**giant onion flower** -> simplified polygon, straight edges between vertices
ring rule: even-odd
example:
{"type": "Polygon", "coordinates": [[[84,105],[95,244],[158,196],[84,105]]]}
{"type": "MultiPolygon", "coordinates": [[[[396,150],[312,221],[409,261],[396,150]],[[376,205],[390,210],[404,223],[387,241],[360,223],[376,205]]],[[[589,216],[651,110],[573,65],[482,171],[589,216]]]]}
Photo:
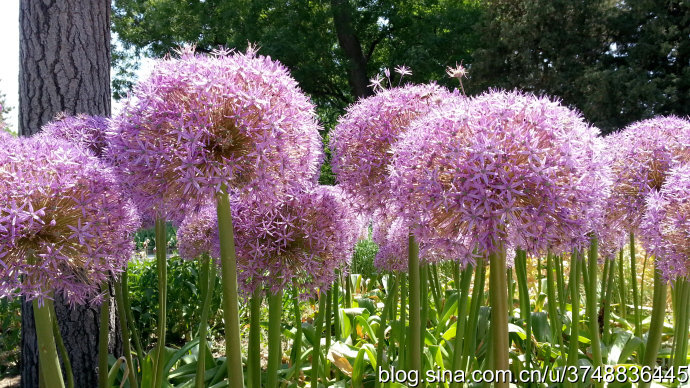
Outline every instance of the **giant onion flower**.
{"type": "Polygon", "coordinates": [[[167,58],[158,62],[149,78],[137,85],[122,111],[113,121],[113,131],[109,153],[137,204],[150,216],[161,217],[180,222],[188,209],[198,209],[224,188],[248,196],[258,196],[265,200],[257,203],[269,203],[294,187],[316,180],[322,156],[322,147],[314,107],[290,76],[286,68],[268,57],[258,56],[251,49],[244,53],[216,52],[214,56],[198,55],[186,49],[178,59],[167,58]]]}
{"type": "Polygon", "coordinates": [[[220,258],[220,250],[216,210],[215,205],[205,205],[197,212],[192,212],[186,216],[177,230],[177,242],[178,252],[181,257],[186,260],[194,260],[205,254],[217,259],[220,258]]]}
{"type": "Polygon", "coordinates": [[[554,101],[516,92],[491,91],[468,101],[457,100],[431,112],[413,123],[393,150],[392,179],[396,200],[418,224],[416,234],[422,239],[430,237],[455,239],[461,236],[469,237],[467,248],[477,247],[481,252],[492,252],[498,241],[536,253],[554,247],[584,245],[595,226],[593,222],[603,210],[600,202],[606,197],[607,177],[601,156],[602,146],[597,138],[598,130],[585,124],[580,115],[554,101]]]}
{"type": "Polygon", "coordinates": [[[0,296],[14,296],[23,295],[30,299],[52,298],[55,293],[62,293],[70,303],[82,304],[99,298],[100,284],[108,280],[110,276],[124,271],[133,251],[132,234],[138,225],[138,218],[134,209],[120,191],[112,172],[95,157],[79,147],[61,140],[40,137],[14,140],[0,148],[0,296]]]}
{"type": "Polygon", "coordinates": [[[659,192],[650,193],[646,200],[646,211],[641,223],[641,228],[643,239],[647,246],[648,252],[655,255],[655,266],[668,281],[690,276],[690,163],[685,163],[669,170],[666,175],[665,181],[659,192]]]}
{"type": "Polygon", "coordinates": [[[390,151],[392,146],[407,129],[411,121],[425,114],[451,97],[457,97],[457,93],[452,93],[440,86],[432,84],[429,85],[409,85],[382,90],[375,95],[361,100],[349,107],[347,113],[341,118],[331,134],[330,145],[332,152],[332,167],[339,183],[357,206],[358,210],[370,213],[385,206],[389,198],[388,166],[391,158],[390,151]]]}
{"type": "Polygon", "coordinates": [[[74,116],[68,116],[64,114],[59,114],[54,120],[44,125],[41,132],[37,136],[52,138],[61,139],[77,144],[87,149],[98,157],[102,157],[107,143],[106,138],[106,134],[108,126],[108,120],[104,117],[81,114],[74,116]]]}

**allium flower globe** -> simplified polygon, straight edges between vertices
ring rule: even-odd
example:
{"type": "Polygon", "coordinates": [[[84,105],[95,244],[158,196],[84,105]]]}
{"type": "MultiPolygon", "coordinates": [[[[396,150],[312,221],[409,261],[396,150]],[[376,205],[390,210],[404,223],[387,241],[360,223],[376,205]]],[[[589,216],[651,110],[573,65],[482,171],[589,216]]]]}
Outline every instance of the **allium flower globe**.
{"type": "Polygon", "coordinates": [[[138,226],[138,217],[126,197],[120,192],[113,174],[97,158],[81,148],[64,141],[40,137],[14,140],[10,147],[0,147],[0,297],[25,295],[28,299],[52,298],[55,293],[62,293],[70,303],[82,304],[98,300],[101,283],[124,270],[133,250],[132,234],[138,226]]]}
{"type": "Polygon", "coordinates": [[[394,147],[391,177],[396,200],[419,227],[414,232],[421,238],[443,238],[454,240],[461,236],[467,236],[466,248],[476,247],[481,252],[492,252],[498,241],[536,253],[553,247],[585,245],[595,226],[591,220],[598,219],[603,211],[601,201],[606,197],[607,175],[601,155],[602,149],[597,130],[585,124],[580,115],[555,101],[517,92],[492,91],[467,101],[457,100],[433,111],[411,124],[411,128],[394,147]]]}
{"type": "Polygon", "coordinates": [[[328,289],[334,280],[336,269],[346,266],[352,256],[355,243],[361,230],[354,213],[337,187],[319,186],[294,196],[273,209],[262,209],[256,206],[241,202],[236,203],[236,240],[238,251],[238,278],[248,294],[252,293],[256,287],[262,284],[274,293],[292,284],[306,294],[311,294],[317,289],[328,289]]]}
{"type": "Polygon", "coordinates": [[[177,245],[180,257],[186,260],[194,260],[205,254],[216,259],[220,258],[220,252],[216,208],[214,204],[210,204],[202,207],[199,212],[193,212],[187,215],[177,230],[177,245]]]}
{"type": "Polygon", "coordinates": [[[387,205],[389,192],[388,173],[388,166],[391,157],[390,150],[414,119],[425,114],[449,98],[459,98],[456,93],[452,93],[439,85],[409,85],[382,90],[375,95],[361,100],[349,107],[347,113],[341,118],[331,134],[330,146],[332,151],[332,167],[339,183],[357,206],[359,211],[371,212],[387,205]]]}
{"type": "Polygon", "coordinates": [[[634,123],[627,127],[623,131],[606,137],[607,151],[611,153],[611,165],[613,176],[611,195],[608,201],[607,208],[609,213],[607,217],[608,221],[626,232],[635,232],[639,226],[644,213],[646,197],[651,193],[661,189],[671,168],[681,161],[690,161],[690,121],[672,116],[667,117],[659,117],[634,123]]]}
{"type": "Polygon", "coordinates": [[[658,193],[651,193],[647,198],[647,210],[642,220],[642,235],[650,253],[654,254],[656,267],[668,281],[690,276],[690,163],[685,163],[670,170],[666,175],[665,182],[658,193]]]}
{"type": "Polygon", "coordinates": [[[107,143],[106,138],[106,134],[108,127],[108,121],[105,117],[97,116],[91,116],[82,114],[74,116],[68,116],[64,114],[60,114],[52,121],[42,127],[42,131],[36,136],[66,140],[84,147],[98,157],[102,156],[107,143]]]}
{"type": "Polygon", "coordinates": [[[314,107],[292,78],[284,66],[268,57],[258,56],[251,49],[244,53],[217,52],[211,56],[195,54],[185,49],[179,58],[159,60],[150,77],[137,85],[122,111],[113,121],[110,156],[121,173],[123,182],[148,218],[161,216],[179,222],[190,208],[197,210],[225,187],[229,192],[236,191],[242,195],[262,197],[266,204],[297,187],[316,180],[323,152],[314,107]]]}

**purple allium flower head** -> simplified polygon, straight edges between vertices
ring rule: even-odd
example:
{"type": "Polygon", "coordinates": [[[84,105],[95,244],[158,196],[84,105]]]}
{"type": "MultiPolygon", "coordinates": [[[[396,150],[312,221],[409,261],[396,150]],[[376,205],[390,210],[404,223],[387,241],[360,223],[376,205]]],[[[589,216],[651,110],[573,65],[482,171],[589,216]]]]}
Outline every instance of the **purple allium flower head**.
{"type": "Polygon", "coordinates": [[[216,259],[220,258],[220,251],[219,238],[217,224],[217,217],[215,204],[204,205],[198,212],[192,212],[186,216],[177,231],[177,243],[179,254],[184,260],[193,260],[199,258],[202,254],[207,254],[216,259]]]}
{"type": "Polygon", "coordinates": [[[113,119],[113,131],[108,152],[122,177],[123,182],[148,219],[159,215],[179,223],[189,208],[197,210],[225,186],[229,192],[236,191],[239,195],[262,197],[257,203],[269,206],[271,202],[294,188],[316,181],[323,155],[318,125],[313,105],[290,76],[286,68],[268,57],[257,56],[253,50],[243,53],[216,52],[213,56],[199,55],[185,49],[177,59],[168,58],[158,62],[149,78],[136,85],[120,115],[113,119]]]}
{"type": "Polygon", "coordinates": [[[645,214],[640,225],[642,241],[645,245],[648,252],[655,255],[656,267],[667,280],[690,276],[690,163],[684,163],[671,169],[666,175],[665,181],[659,192],[651,192],[647,197],[645,214]]]}
{"type": "Polygon", "coordinates": [[[690,160],[690,121],[672,116],[667,117],[658,117],[633,123],[622,131],[606,138],[608,152],[611,152],[611,166],[613,174],[613,184],[607,206],[608,212],[607,218],[609,222],[628,233],[637,231],[644,213],[646,197],[654,191],[659,191],[663,185],[670,169],[681,160],[690,160]]]}
{"type": "Polygon", "coordinates": [[[261,284],[275,292],[292,284],[306,294],[311,293],[317,289],[328,289],[335,278],[335,270],[346,265],[352,257],[354,246],[360,230],[354,213],[337,187],[321,186],[305,191],[289,199],[273,209],[262,209],[256,206],[238,202],[233,212],[237,219],[235,228],[237,236],[239,279],[241,285],[248,294],[261,284]]]}
{"type": "Polygon", "coordinates": [[[417,226],[415,232],[421,240],[428,237],[454,239],[464,236],[470,240],[464,246],[476,247],[483,253],[493,250],[497,241],[535,253],[557,246],[584,245],[595,226],[591,220],[598,219],[603,207],[600,203],[606,197],[607,177],[601,156],[602,145],[597,136],[598,130],[585,124],[580,115],[555,101],[517,92],[492,91],[467,101],[458,99],[435,110],[414,122],[393,149],[391,181],[396,200],[417,226]]]}
{"type": "Polygon", "coordinates": [[[100,158],[103,154],[106,144],[106,133],[108,126],[108,121],[105,117],[80,114],[75,116],[68,116],[64,114],[59,114],[53,121],[43,126],[41,132],[36,136],[45,136],[68,141],[84,147],[95,155],[100,158]]]}
{"type": "Polygon", "coordinates": [[[117,188],[117,183],[112,172],[95,157],[80,147],[61,140],[39,137],[13,140],[11,146],[0,147],[0,297],[24,295],[29,299],[51,298],[54,293],[62,293],[71,304],[98,301],[101,283],[124,270],[133,250],[132,234],[139,225],[138,217],[133,207],[117,188]]]}
{"type": "Polygon", "coordinates": [[[353,197],[353,202],[357,204],[359,211],[370,213],[388,203],[389,186],[387,169],[391,157],[390,152],[391,147],[407,129],[412,120],[427,113],[431,109],[439,105],[446,99],[459,97],[439,85],[409,85],[382,90],[373,96],[360,100],[349,108],[346,114],[340,119],[331,136],[330,145],[332,152],[332,167],[340,184],[348,195],[353,197]]]}

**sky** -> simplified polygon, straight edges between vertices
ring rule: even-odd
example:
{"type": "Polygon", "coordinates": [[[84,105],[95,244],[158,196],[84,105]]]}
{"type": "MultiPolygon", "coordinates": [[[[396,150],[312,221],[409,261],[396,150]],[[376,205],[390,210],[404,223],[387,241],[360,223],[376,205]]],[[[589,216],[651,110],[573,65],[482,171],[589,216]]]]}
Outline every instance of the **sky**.
{"type": "MultiPolygon", "coordinates": [[[[0,0],[0,52],[4,53],[4,59],[0,59],[0,92],[6,95],[6,104],[13,109],[8,113],[6,121],[12,132],[17,132],[18,126],[18,85],[19,63],[19,0],[0,0]]],[[[137,74],[138,78],[146,75],[151,69],[152,61],[149,59],[144,59],[137,74]]],[[[113,100],[112,109],[113,113],[117,112],[120,104],[113,100]]]]}

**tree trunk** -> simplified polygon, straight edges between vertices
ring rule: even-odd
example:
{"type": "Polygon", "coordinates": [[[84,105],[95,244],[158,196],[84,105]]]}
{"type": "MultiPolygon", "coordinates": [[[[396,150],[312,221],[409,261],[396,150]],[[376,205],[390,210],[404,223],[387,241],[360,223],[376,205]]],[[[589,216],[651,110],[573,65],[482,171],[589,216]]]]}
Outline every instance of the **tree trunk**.
{"type": "MultiPolygon", "coordinates": [[[[50,121],[61,111],[71,115],[80,113],[110,116],[110,0],[20,0],[20,60],[19,83],[19,133],[23,136],[29,136],[40,131],[42,125],[50,121]]],[[[77,306],[71,310],[58,296],[55,306],[60,329],[72,364],[75,387],[97,387],[97,367],[99,314],[97,307],[77,306]]],[[[38,387],[38,363],[36,339],[31,303],[22,303],[22,386],[28,388],[38,387]]],[[[115,327],[113,314],[110,327],[115,327]]]]}
{"type": "Polygon", "coordinates": [[[339,43],[350,63],[349,75],[348,79],[354,95],[358,98],[366,97],[372,94],[372,90],[368,87],[369,81],[367,74],[367,66],[368,60],[363,53],[360,41],[352,24],[352,11],[349,0],[331,0],[331,7],[333,15],[333,19],[339,43]]]}

